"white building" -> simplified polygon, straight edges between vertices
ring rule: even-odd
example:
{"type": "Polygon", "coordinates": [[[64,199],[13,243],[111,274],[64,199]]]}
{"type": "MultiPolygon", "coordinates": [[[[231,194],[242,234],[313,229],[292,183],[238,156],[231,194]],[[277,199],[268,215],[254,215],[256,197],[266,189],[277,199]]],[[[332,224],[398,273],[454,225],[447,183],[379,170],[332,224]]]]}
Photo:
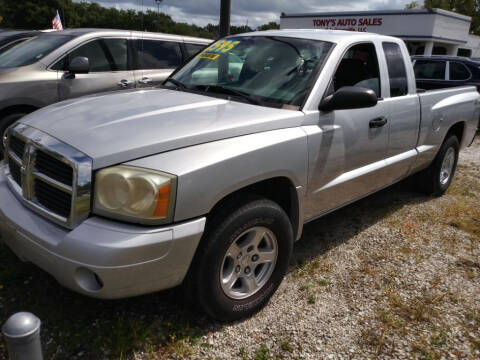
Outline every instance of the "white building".
{"type": "Polygon", "coordinates": [[[390,10],[377,11],[345,12],[299,14],[282,14],[280,24],[281,29],[302,28],[325,29],[336,29],[376,33],[394,36],[401,38],[405,41],[409,50],[412,55],[429,55],[433,54],[444,55],[454,55],[480,57],[480,37],[469,34],[471,17],[440,9],[415,9],[411,10],[389,11],[390,10]]]}

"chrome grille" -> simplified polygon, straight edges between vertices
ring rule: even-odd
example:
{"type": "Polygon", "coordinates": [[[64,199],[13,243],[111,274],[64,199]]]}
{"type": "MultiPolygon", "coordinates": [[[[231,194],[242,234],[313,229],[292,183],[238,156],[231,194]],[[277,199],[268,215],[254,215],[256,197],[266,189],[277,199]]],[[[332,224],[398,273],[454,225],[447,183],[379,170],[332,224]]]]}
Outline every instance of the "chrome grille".
{"type": "Polygon", "coordinates": [[[68,186],[72,186],[73,182],[73,168],[63,162],[58,160],[51,156],[41,151],[36,153],[35,162],[35,169],[40,172],[68,186]]]}
{"type": "Polygon", "coordinates": [[[39,179],[34,179],[34,192],[35,196],[39,203],[47,208],[52,211],[66,218],[69,216],[71,208],[71,194],[58,189],[39,179]]]}
{"type": "Polygon", "coordinates": [[[12,137],[9,145],[10,149],[20,158],[24,157],[23,156],[24,151],[25,147],[25,142],[22,140],[18,138],[14,137],[12,137]]]}
{"type": "Polygon", "coordinates": [[[69,228],[73,228],[86,218],[90,211],[92,161],[88,156],[48,135],[39,130],[20,124],[9,130],[7,141],[7,150],[5,154],[5,161],[8,165],[7,179],[12,190],[28,207],[55,222],[69,228]]]}

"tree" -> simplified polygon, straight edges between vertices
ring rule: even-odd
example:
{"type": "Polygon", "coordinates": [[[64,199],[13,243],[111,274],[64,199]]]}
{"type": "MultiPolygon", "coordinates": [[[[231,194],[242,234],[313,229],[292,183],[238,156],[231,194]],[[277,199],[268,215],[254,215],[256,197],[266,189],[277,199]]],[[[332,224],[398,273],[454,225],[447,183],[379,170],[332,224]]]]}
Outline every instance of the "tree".
{"type": "Polygon", "coordinates": [[[264,31],[262,30],[278,29],[280,28],[279,24],[274,21],[272,21],[270,22],[262,25],[258,27],[258,30],[264,31]]]}

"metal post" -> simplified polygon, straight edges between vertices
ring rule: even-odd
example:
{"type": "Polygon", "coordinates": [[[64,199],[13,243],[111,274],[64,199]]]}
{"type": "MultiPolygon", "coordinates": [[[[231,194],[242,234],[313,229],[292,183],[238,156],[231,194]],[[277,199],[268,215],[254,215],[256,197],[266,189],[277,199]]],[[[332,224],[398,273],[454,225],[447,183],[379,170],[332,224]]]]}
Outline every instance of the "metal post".
{"type": "Polygon", "coordinates": [[[2,332],[7,344],[10,360],[43,360],[40,338],[40,332],[41,322],[39,318],[32,314],[27,312],[20,312],[11,316],[5,323],[2,328],[2,332]]]}
{"type": "Polygon", "coordinates": [[[220,39],[221,38],[226,36],[230,34],[230,18],[231,0],[221,0],[220,13],[219,35],[220,39]]]}

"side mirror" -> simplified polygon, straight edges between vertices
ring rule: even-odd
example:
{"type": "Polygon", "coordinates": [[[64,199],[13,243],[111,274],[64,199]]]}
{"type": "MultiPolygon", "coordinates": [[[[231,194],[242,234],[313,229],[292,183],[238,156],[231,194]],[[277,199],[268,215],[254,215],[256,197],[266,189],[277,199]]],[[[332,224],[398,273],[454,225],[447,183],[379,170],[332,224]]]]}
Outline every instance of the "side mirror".
{"type": "Polygon", "coordinates": [[[377,104],[377,97],[374,91],[366,88],[346,86],[341,88],[331,95],[322,100],[319,106],[319,110],[324,111],[354,109],[372,107],[377,104]]]}
{"type": "Polygon", "coordinates": [[[70,62],[68,68],[69,72],[73,74],[85,74],[89,72],[89,59],[86,57],[74,57],[70,62]]]}

